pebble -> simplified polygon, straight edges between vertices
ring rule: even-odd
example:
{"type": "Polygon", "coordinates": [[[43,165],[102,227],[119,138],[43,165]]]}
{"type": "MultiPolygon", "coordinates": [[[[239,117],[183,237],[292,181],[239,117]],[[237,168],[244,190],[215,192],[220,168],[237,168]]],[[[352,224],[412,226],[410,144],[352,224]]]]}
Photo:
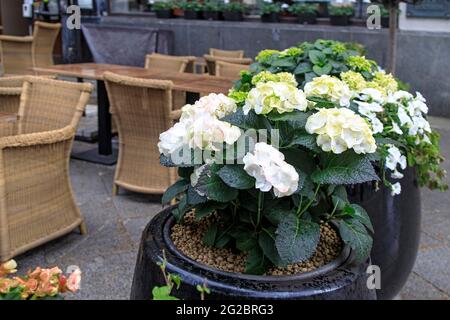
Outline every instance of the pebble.
{"type": "MultiPolygon", "coordinates": [[[[214,216],[206,218],[196,221],[193,213],[186,214],[184,223],[180,224],[176,224],[172,227],[171,238],[177,248],[184,254],[194,260],[220,270],[238,273],[244,273],[247,254],[242,252],[235,252],[227,248],[219,248],[209,247],[204,244],[202,239],[210,224],[218,218],[214,216]]],[[[282,267],[274,267],[267,272],[267,275],[290,275],[312,271],[328,263],[337,258],[342,249],[342,243],[336,231],[328,224],[322,223],[320,227],[320,240],[315,254],[307,261],[282,267]]]]}

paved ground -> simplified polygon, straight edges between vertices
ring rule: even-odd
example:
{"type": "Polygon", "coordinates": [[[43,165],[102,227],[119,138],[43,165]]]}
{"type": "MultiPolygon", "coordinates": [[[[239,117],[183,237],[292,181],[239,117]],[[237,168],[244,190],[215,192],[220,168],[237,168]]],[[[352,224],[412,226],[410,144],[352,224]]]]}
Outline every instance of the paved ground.
{"type": "MultiPolygon", "coordinates": [[[[144,227],[161,208],[157,198],[122,191],[119,196],[111,197],[111,190],[114,171],[114,167],[108,167],[72,160],[71,165],[72,180],[78,204],[85,217],[89,232],[87,236],[82,236],[75,232],[31,251],[17,258],[21,273],[35,266],[52,266],[57,265],[64,269],[73,264],[79,266],[83,272],[82,288],[74,298],[79,299],[128,299],[140,235],[144,227]]],[[[450,206],[449,193],[431,192],[423,189],[423,221],[421,245],[415,268],[401,294],[402,299],[450,299],[450,206]]],[[[450,119],[434,118],[432,124],[442,132],[443,153],[448,159],[444,165],[450,173],[450,119]]],[[[74,148],[82,149],[92,146],[85,143],[76,142],[74,148]]]]}

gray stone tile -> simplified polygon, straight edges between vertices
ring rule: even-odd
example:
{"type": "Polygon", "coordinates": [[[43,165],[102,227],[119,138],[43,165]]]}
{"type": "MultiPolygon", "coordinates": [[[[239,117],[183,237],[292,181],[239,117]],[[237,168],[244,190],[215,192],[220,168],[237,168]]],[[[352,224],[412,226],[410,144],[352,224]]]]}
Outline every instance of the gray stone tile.
{"type": "Polygon", "coordinates": [[[413,272],[409,278],[402,291],[399,297],[403,300],[449,300],[450,296],[440,290],[431,284],[415,273],[413,272]]]}

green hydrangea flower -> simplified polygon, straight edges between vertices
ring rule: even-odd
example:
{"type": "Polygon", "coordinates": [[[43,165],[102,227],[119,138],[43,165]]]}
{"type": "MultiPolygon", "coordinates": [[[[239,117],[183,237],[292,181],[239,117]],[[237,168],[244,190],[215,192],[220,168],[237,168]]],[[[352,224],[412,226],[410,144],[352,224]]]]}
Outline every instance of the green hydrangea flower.
{"type": "Polygon", "coordinates": [[[340,74],[340,78],[348,85],[350,89],[355,91],[359,91],[367,87],[367,83],[363,76],[359,73],[352,71],[348,71],[340,74]]]}
{"type": "Polygon", "coordinates": [[[287,49],[286,49],[281,52],[279,56],[281,57],[294,56],[298,56],[302,54],[304,52],[303,49],[296,47],[292,47],[287,49]]]}
{"type": "Polygon", "coordinates": [[[293,74],[287,72],[283,72],[275,74],[272,73],[268,71],[263,71],[256,75],[252,78],[252,84],[255,85],[261,82],[265,83],[270,81],[275,82],[284,82],[292,85],[296,87],[298,86],[298,84],[293,74]]]}
{"type": "Polygon", "coordinates": [[[352,68],[353,70],[363,72],[361,71],[371,72],[374,61],[366,59],[364,56],[350,56],[347,58],[347,62],[348,66],[352,68]]]}
{"type": "Polygon", "coordinates": [[[398,91],[398,84],[394,77],[390,74],[386,74],[386,72],[384,71],[378,71],[374,73],[374,76],[370,84],[373,87],[378,86],[382,88],[384,92],[388,93],[392,93],[398,91]]]}
{"type": "Polygon", "coordinates": [[[263,62],[267,60],[273,56],[275,54],[277,54],[281,52],[277,50],[267,49],[259,52],[255,59],[255,60],[259,62],[263,62]]]}
{"type": "Polygon", "coordinates": [[[343,43],[337,42],[333,44],[332,43],[331,48],[334,54],[340,55],[344,54],[347,50],[346,46],[343,43]]]}
{"type": "Polygon", "coordinates": [[[234,100],[237,104],[244,103],[247,98],[248,94],[248,92],[231,90],[228,95],[228,97],[234,100]]]}

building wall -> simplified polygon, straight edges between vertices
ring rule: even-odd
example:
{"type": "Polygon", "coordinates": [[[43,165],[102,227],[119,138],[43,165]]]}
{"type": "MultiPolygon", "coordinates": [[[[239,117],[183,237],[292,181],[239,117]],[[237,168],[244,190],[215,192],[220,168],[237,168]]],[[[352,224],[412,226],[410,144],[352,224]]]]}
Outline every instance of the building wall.
{"type": "Polygon", "coordinates": [[[1,18],[3,29],[3,34],[8,35],[20,36],[29,35],[29,21],[22,16],[22,6],[23,0],[0,0],[1,14],[1,18]]]}
{"type": "Polygon", "coordinates": [[[400,10],[399,21],[399,28],[402,30],[418,31],[441,32],[446,32],[450,33],[450,19],[444,19],[422,18],[415,18],[406,16],[407,7],[406,3],[400,3],[399,6],[400,10]]]}
{"type": "MultiPolygon", "coordinates": [[[[139,25],[170,30],[174,31],[175,47],[174,55],[190,55],[201,56],[207,53],[210,47],[229,49],[244,49],[247,56],[253,57],[262,49],[284,49],[304,41],[313,41],[320,38],[359,42],[366,46],[369,58],[376,60],[381,66],[385,66],[387,62],[386,51],[387,53],[388,34],[386,29],[378,30],[369,30],[363,27],[337,27],[325,25],[302,25],[282,23],[274,24],[267,24],[256,22],[191,21],[180,19],[160,20],[150,17],[111,16],[102,18],[102,23],[139,25]]],[[[413,90],[421,91],[430,102],[430,114],[450,117],[450,56],[450,33],[414,31],[399,31],[398,44],[397,74],[402,80],[411,84],[413,90]]]]}

